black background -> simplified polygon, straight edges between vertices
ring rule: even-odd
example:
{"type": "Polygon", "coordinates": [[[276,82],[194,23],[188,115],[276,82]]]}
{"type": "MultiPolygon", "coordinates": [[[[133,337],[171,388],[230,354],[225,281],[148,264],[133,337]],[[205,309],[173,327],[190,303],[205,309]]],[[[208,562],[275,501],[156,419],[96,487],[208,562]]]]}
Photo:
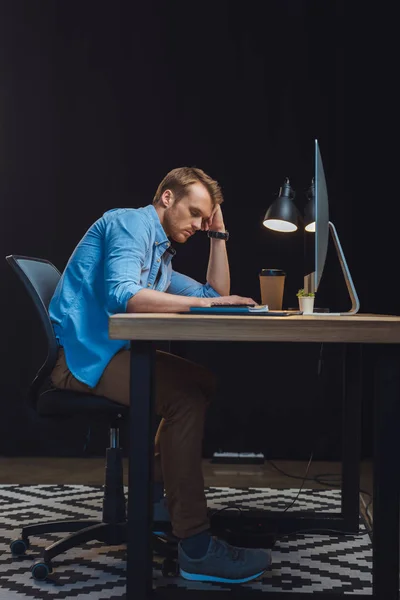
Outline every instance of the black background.
{"type": "MultiPolygon", "coordinates": [[[[211,2],[70,2],[2,0],[0,28],[1,101],[0,106],[0,257],[13,253],[48,258],[62,271],[72,250],[91,223],[109,208],[149,204],[159,182],[170,169],[183,165],[198,166],[220,182],[225,198],[223,213],[230,233],[229,252],[233,293],[259,298],[258,271],[271,266],[287,271],[284,306],[296,306],[295,293],[303,281],[303,233],[282,235],[266,230],[260,221],[287,176],[295,190],[297,207],[302,210],[313,173],[314,138],[319,139],[328,185],[331,221],[335,222],[361,302],[361,312],[398,313],[396,267],[398,203],[396,191],[396,167],[390,164],[390,144],[397,142],[389,111],[395,77],[390,70],[391,52],[388,30],[391,16],[356,2],[286,0],[242,2],[223,0],[211,2]]],[[[268,458],[306,458],[315,447],[319,459],[340,458],[341,346],[325,344],[323,394],[317,394],[316,371],[320,346],[307,344],[174,344],[173,351],[213,367],[220,379],[219,395],[208,415],[204,448],[205,457],[220,449],[228,451],[263,451],[268,458]]],[[[23,404],[26,389],[45,356],[45,342],[31,305],[4,259],[0,261],[1,299],[1,454],[80,455],[88,426],[77,419],[57,423],[32,420],[23,404]]],[[[208,239],[201,233],[178,248],[173,267],[204,282],[208,256],[208,239]]],[[[346,311],[350,305],[332,246],[316,304],[346,311]]],[[[371,352],[365,351],[363,456],[371,454],[371,352]]],[[[105,432],[94,428],[90,452],[103,454],[105,432]]]]}

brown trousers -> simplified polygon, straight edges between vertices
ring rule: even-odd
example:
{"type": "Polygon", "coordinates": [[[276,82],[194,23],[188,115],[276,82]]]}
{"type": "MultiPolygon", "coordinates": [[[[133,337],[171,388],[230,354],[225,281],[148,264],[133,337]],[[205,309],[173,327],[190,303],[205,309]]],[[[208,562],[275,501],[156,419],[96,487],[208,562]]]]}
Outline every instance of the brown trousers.
{"type": "MultiPolygon", "coordinates": [[[[156,413],[163,417],[159,426],[155,440],[155,463],[154,472],[156,481],[163,481],[174,535],[180,538],[186,538],[209,528],[202,465],[202,445],[206,410],[215,389],[215,379],[212,373],[202,366],[168,353],[156,351],[156,413]]],[[[109,363],[96,387],[91,388],[77,380],[70,372],[66,363],[64,352],[61,347],[56,365],[51,375],[52,384],[58,388],[100,395],[125,405],[129,405],[130,373],[130,354],[128,350],[119,351],[109,363]]]]}

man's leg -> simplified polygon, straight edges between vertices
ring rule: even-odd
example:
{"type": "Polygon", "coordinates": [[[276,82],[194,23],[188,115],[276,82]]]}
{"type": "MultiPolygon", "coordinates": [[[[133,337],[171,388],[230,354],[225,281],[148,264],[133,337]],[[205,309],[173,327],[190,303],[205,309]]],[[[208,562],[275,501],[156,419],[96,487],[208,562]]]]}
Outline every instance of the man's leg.
{"type": "Polygon", "coordinates": [[[157,355],[156,382],[156,398],[157,412],[164,417],[158,433],[161,453],[161,462],[169,510],[171,517],[174,535],[180,538],[187,538],[209,529],[202,465],[202,444],[206,411],[215,388],[215,378],[207,369],[171,354],[160,352],[157,355]]]}
{"type": "MultiPolygon", "coordinates": [[[[174,535],[182,540],[178,545],[180,575],[186,579],[200,581],[219,581],[227,583],[242,583],[258,578],[271,565],[271,553],[262,549],[233,548],[223,541],[210,536],[202,469],[202,442],[206,409],[214,390],[214,378],[207,370],[200,366],[170,354],[158,352],[156,370],[156,410],[163,418],[156,436],[161,455],[162,468],[174,535]]],[[[52,375],[54,385],[66,389],[99,394],[124,404],[129,404],[129,384],[130,360],[129,351],[122,351],[113,358],[95,389],[91,389],[76,381],[68,371],[62,356],[52,375]]]]}
{"type": "MultiPolygon", "coordinates": [[[[202,443],[206,410],[215,388],[215,378],[208,370],[201,366],[171,354],[158,351],[156,357],[156,412],[163,417],[156,436],[156,450],[161,458],[161,478],[164,482],[174,535],[180,538],[186,538],[207,530],[209,526],[202,468],[202,443]]],[[[129,389],[130,355],[129,351],[122,351],[113,357],[95,388],[89,388],[75,379],[66,366],[62,350],[52,377],[53,382],[57,387],[101,395],[125,405],[129,405],[129,389]]]]}

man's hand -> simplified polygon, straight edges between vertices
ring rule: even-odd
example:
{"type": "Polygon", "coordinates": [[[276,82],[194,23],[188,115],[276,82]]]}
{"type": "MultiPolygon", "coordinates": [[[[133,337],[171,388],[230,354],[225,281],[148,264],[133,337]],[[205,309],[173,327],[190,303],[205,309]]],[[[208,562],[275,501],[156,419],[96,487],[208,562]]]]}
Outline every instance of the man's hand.
{"type": "Polygon", "coordinates": [[[211,229],[214,231],[225,232],[225,227],[221,207],[218,203],[214,209],[210,218],[206,220],[203,220],[202,227],[202,231],[207,231],[211,229]]]}
{"type": "Polygon", "coordinates": [[[252,298],[243,297],[235,295],[230,295],[228,296],[222,296],[210,299],[209,298],[210,302],[209,306],[214,305],[258,305],[252,298]]]}

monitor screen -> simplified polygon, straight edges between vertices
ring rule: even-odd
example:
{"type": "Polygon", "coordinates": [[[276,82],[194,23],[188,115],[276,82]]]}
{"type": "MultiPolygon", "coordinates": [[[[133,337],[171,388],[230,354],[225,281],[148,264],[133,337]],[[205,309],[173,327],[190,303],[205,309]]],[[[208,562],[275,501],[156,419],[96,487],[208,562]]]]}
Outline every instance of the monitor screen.
{"type": "Polygon", "coordinates": [[[317,292],[323,272],[325,264],[328,246],[329,234],[329,214],[328,195],[322,159],[319,147],[318,140],[315,140],[315,149],[314,174],[313,183],[309,191],[310,195],[309,204],[306,209],[305,256],[305,267],[304,287],[307,292],[317,292]]]}
{"type": "Polygon", "coordinates": [[[315,140],[315,221],[315,269],[314,280],[315,292],[317,292],[324,268],[327,253],[329,236],[329,214],[328,195],[324,170],[318,140],[315,140]]]}
{"type": "Polygon", "coordinates": [[[306,207],[305,214],[305,247],[307,260],[307,242],[314,249],[312,264],[306,270],[306,274],[304,278],[304,289],[309,292],[317,292],[324,271],[327,254],[329,237],[332,235],[337,254],[351,301],[351,311],[329,314],[334,315],[353,315],[359,311],[360,303],[335,227],[329,218],[328,194],[324,170],[318,140],[315,140],[315,148],[314,183],[311,187],[310,200],[306,207]],[[308,232],[315,232],[312,238],[308,232]]]}

